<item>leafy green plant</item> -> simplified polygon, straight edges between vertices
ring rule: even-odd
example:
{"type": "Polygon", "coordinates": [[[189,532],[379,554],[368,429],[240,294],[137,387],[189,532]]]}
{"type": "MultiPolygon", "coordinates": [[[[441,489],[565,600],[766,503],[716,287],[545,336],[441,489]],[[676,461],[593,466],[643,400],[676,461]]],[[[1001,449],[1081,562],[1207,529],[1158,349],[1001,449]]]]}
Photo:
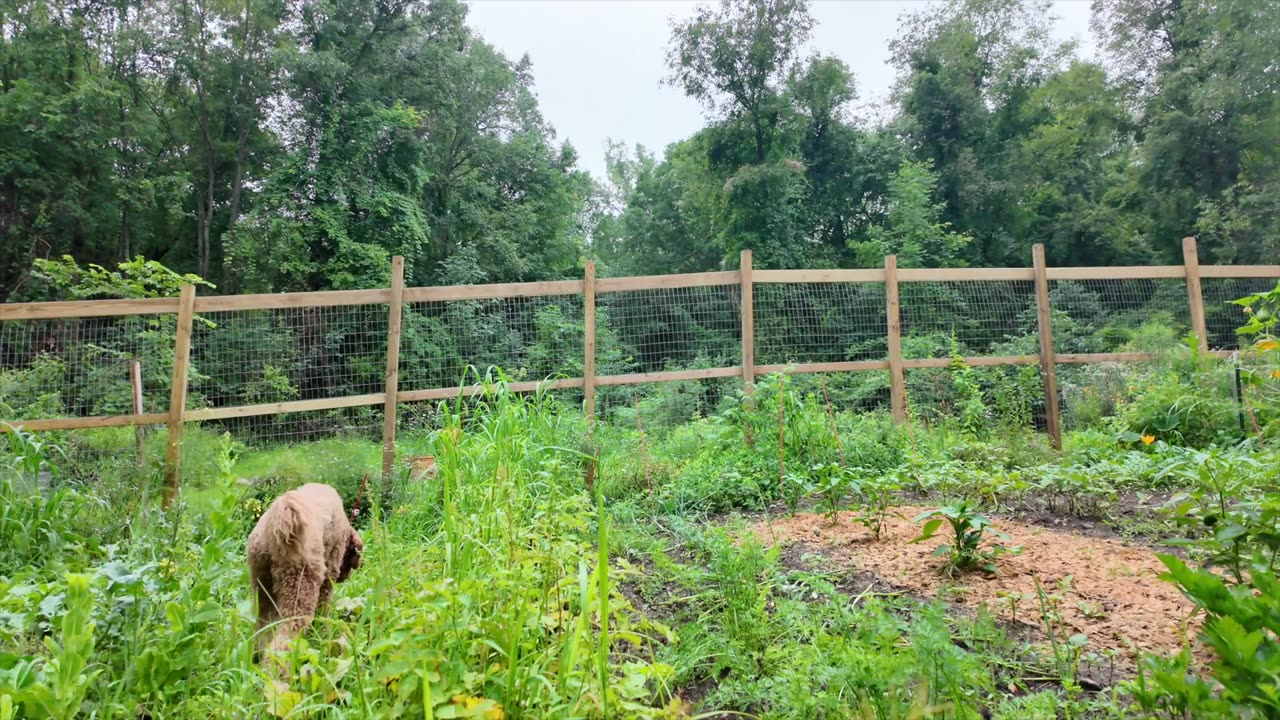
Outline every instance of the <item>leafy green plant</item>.
{"type": "Polygon", "coordinates": [[[959,342],[953,332],[951,340],[951,357],[949,366],[956,400],[955,410],[957,421],[964,430],[971,433],[977,433],[984,429],[989,419],[989,411],[983,398],[983,394],[974,369],[966,363],[960,349],[959,342]]]}
{"type": "Polygon", "coordinates": [[[1184,595],[1204,611],[1207,617],[1200,636],[1214,654],[1212,685],[1189,672],[1189,652],[1171,660],[1145,662],[1135,698],[1148,710],[1161,710],[1173,716],[1203,717],[1225,713],[1238,717],[1270,718],[1280,716],[1280,645],[1275,641],[1280,632],[1280,583],[1266,558],[1256,557],[1250,565],[1246,583],[1231,585],[1214,573],[1203,569],[1193,569],[1180,559],[1170,555],[1159,555],[1168,572],[1161,579],[1176,583],[1184,595]]]}
{"type": "Polygon", "coordinates": [[[1257,553],[1267,559],[1268,566],[1274,568],[1280,555],[1280,493],[1256,491],[1258,479],[1274,471],[1250,457],[1214,449],[1177,459],[1164,469],[1163,474],[1177,477],[1191,485],[1191,490],[1174,496],[1165,506],[1170,509],[1175,522],[1191,531],[1188,537],[1175,540],[1170,543],[1186,546],[1202,557],[1206,568],[1221,567],[1226,569],[1235,583],[1244,583],[1251,560],[1257,553]]]}
{"type": "Polygon", "coordinates": [[[815,486],[810,475],[805,472],[787,472],[783,477],[781,495],[789,515],[795,515],[802,501],[815,491],[815,486]]]}
{"type": "Polygon", "coordinates": [[[1247,395],[1253,397],[1252,410],[1256,411],[1257,430],[1264,434],[1280,425],[1280,348],[1280,339],[1277,335],[1277,326],[1280,322],[1280,282],[1277,287],[1267,292],[1252,295],[1233,301],[1244,308],[1247,319],[1244,325],[1237,329],[1237,334],[1251,339],[1248,362],[1240,365],[1247,395]]]}
{"type": "Polygon", "coordinates": [[[100,670],[90,670],[95,643],[94,624],[92,620],[93,602],[89,575],[69,574],[64,599],[65,611],[60,620],[58,639],[48,638],[44,642],[49,654],[47,659],[35,657],[15,660],[0,668],[0,697],[9,697],[13,705],[22,709],[25,717],[34,719],[70,720],[81,715],[81,707],[91,683],[100,670]]]}
{"type": "Polygon", "coordinates": [[[1061,683],[1070,696],[1080,690],[1077,681],[1079,667],[1088,639],[1083,633],[1071,633],[1064,621],[1061,610],[1063,598],[1070,585],[1071,577],[1067,576],[1058,582],[1057,592],[1047,593],[1037,577],[1035,582],[1036,596],[1040,612],[1040,619],[1049,640],[1055,667],[1061,683]]]}
{"type": "Polygon", "coordinates": [[[921,513],[913,522],[924,522],[920,535],[910,542],[917,543],[933,539],[946,524],[952,532],[951,542],[939,546],[933,554],[947,557],[946,570],[951,571],[966,571],[978,568],[990,573],[998,572],[995,561],[1002,554],[1021,551],[1019,547],[1007,548],[1000,544],[987,541],[986,535],[990,535],[1005,540],[1010,538],[995,528],[985,516],[978,513],[967,502],[946,506],[921,513]]]}
{"type": "Polygon", "coordinates": [[[53,473],[56,467],[50,463],[50,456],[57,455],[65,459],[65,454],[59,446],[39,439],[34,433],[30,433],[18,427],[3,423],[5,427],[4,434],[7,440],[7,452],[1,460],[9,473],[17,475],[29,481],[33,481],[43,472],[53,473]]]}
{"type": "Polygon", "coordinates": [[[854,478],[850,472],[836,463],[822,463],[811,467],[812,484],[809,494],[819,496],[821,506],[829,522],[834,524],[837,520],[840,507],[847,495],[854,478]]]}
{"type": "Polygon", "coordinates": [[[876,540],[880,539],[885,523],[901,489],[901,482],[897,475],[866,476],[872,473],[864,473],[864,478],[854,484],[854,520],[871,531],[876,540]]]}
{"type": "Polygon", "coordinates": [[[1238,441],[1240,436],[1236,404],[1232,397],[1230,374],[1223,364],[1207,361],[1203,363],[1189,363],[1184,367],[1171,366],[1158,373],[1139,381],[1119,407],[1117,415],[1122,425],[1133,433],[1187,446],[1202,448],[1226,441],[1238,441]]]}

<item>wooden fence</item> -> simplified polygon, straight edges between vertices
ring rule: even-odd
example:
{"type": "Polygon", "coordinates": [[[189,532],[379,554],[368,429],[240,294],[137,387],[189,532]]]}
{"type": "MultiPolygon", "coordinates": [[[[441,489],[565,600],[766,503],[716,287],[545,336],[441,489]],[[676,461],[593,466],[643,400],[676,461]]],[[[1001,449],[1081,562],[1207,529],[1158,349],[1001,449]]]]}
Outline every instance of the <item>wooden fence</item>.
{"type": "Polygon", "coordinates": [[[381,289],[200,297],[193,286],[185,286],[178,298],[0,304],[0,322],[175,314],[178,320],[168,412],[143,413],[136,397],[132,414],[85,417],[5,419],[9,424],[34,431],[166,424],[168,435],[165,470],[168,493],[176,492],[180,471],[182,434],[184,423],[363,406],[383,405],[383,472],[389,474],[394,465],[397,404],[478,394],[480,386],[399,389],[402,308],[409,303],[581,295],[584,333],[581,377],[511,383],[511,390],[524,393],[542,386],[581,389],[588,421],[595,422],[597,387],[738,377],[749,392],[756,377],[777,372],[802,373],[888,371],[891,409],[894,420],[904,421],[907,414],[906,369],[948,367],[951,358],[903,358],[899,288],[901,284],[929,282],[1020,281],[1033,283],[1039,340],[1038,354],[964,357],[970,366],[1037,364],[1043,379],[1047,431],[1056,446],[1062,446],[1056,364],[1141,361],[1155,357],[1150,353],[1055,353],[1049,291],[1052,280],[1185,279],[1191,326],[1203,352],[1209,352],[1201,278],[1280,278],[1280,265],[1238,266],[1199,265],[1195,238],[1185,238],[1183,265],[1119,267],[1047,267],[1043,246],[1035,245],[1031,268],[899,269],[893,255],[879,269],[753,270],[751,250],[742,251],[739,270],[640,277],[596,278],[594,263],[588,263],[582,279],[523,283],[404,288],[404,258],[393,259],[391,287],[381,289]],[[385,383],[384,391],[338,397],[207,408],[187,408],[188,368],[194,318],[203,312],[382,305],[388,308],[385,383]],[[596,299],[601,295],[630,291],[735,286],[740,292],[741,362],[738,366],[608,375],[596,375],[596,299]],[[767,284],[825,284],[884,284],[886,356],[882,359],[780,364],[755,364],[755,286],[767,284]]]}

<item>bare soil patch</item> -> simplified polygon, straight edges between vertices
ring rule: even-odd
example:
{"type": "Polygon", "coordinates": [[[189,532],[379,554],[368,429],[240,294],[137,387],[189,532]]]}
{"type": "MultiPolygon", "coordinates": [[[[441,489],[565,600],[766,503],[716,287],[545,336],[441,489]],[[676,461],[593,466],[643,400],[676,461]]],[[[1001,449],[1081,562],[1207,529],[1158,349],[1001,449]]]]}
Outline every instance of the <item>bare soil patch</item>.
{"type": "Polygon", "coordinates": [[[1189,621],[1193,608],[1174,585],[1157,578],[1164,568],[1151,550],[1115,539],[1085,536],[1005,519],[995,521],[997,527],[1012,538],[1002,545],[1022,547],[1021,554],[1000,556],[998,575],[975,572],[949,577],[941,571],[942,559],[932,555],[942,538],[910,544],[919,534],[919,527],[910,520],[930,508],[905,506],[894,509],[901,517],[890,516],[879,541],[849,513],[841,513],[835,525],[816,513],[757,522],[748,529],[763,542],[822,555],[837,568],[869,573],[893,585],[924,597],[942,596],[950,602],[973,609],[984,605],[1001,620],[1036,626],[1041,622],[1035,584],[1037,578],[1047,593],[1059,592],[1059,582],[1071,576],[1059,609],[1068,634],[1081,633],[1088,637],[1088,648],[1095,651],[1114,650],[1130,663],[1139,652],[1178,652],[1185,636],[1194,637],[1199,622],[1189,621]],[[1014,616],[1007,596],[1023,593],[1014,616]]]}

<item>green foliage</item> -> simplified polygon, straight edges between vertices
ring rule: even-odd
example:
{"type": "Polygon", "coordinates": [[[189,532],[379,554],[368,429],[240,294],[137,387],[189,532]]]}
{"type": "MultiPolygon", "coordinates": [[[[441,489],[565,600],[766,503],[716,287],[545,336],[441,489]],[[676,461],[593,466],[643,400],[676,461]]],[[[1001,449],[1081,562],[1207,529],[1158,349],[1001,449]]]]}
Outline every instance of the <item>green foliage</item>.
{"type": "Polygon", "coordinates": [[[374,7],[362,2],[308,0],[296,5],[266,0],[232,4],[205,1],[150,3],[145,11],[40,0],[6,15],[8,31],[0,46],[5,94],[0,106],[1,175],[13,191],[3,200],[0,300],[10,292],[39,298],[31,269],[36,258],[72,254],[78,262],[105,264],[138,256],[211,279],[229,291],[350,288],[384,284],[389,256],[404,254],[414,284],[438,284],[442,261],[466,247],[478,248],[494,281],[558,276],[578,269],[584,241],[577,221],[590,185],[570,147],[558,144],[537,109],[528,62],[508,60],[465,25],[465,6],[457,2],[396,2],[374,7]],[[74,58],[78,72],[66,75],[67,58],[74,58]]]}
{"type": "Polygon", "coordinates": [[[885,224],[869,227],[867,241],[855,243],[854,250],[860,264],[864,266],[876,266],[885,255],[897,255],[901,267],[942,267],[955,266],[967,253],[967,246],[973,241],[969,236],[951,231],[948,223],[939,220],[945,204],[933,201],[937,178],[929,162],[906,162],[899,169],[896,176],[890,181],[887,201],[889,208],[885,224]]]}
{"type": "Polygon", "coordinates": [[[854,485],[854,501],[853,508],[855,521],[871,531],[875,539],[880,540],[885,522],[897,500],[901,487],[901,480],[895,475],[886,474],[877,478],[875,472],[862,469],[862,477],[854,485]]]}
{"type": "MultiPolygon", "coordinates": [[[[243,549],[257,491],[236,482],[249,469],[286,466],[291,456],[242,448],[225,436],[208,450],[213,470],[204,487],[162,514],[145,504],[112,511],[127,514],[131,533],[107,534],[107,515],[79,511],[95,501],[99,488],[66,489],[67,510],[20,529],[47,544],[35,555],[17,555],[6,525],[0,579],[0,692],[22,717],[74,718],[86,707],[110,715],[270,714],[310,712],[323,717],[370,716],[496,717],[514,709],[585,717],[662,718],[671,669],[652,660],[651,640],[669,632],[636,612],[618,586],[632,574],[610,549],[610,526],[582,495],[580,457],[557,443],[580,429],[580,420],[561,416],[546,396],[519,398],[495,386],[462,428],[460,415],[444,407],[444,428],[426,438],[440,462],[437,479],[402,488],[385,520],[376,513],[362,531],[367,545],[363,568],[337,589],[334,604],[281,660],[285,685],[262,681],[252,658],[243,549]],[[103,547],[42,540],[56,533],[70,538],[72,531],[102,535],[103,547]],[[84,582],[67,587],[61,578],[66,570],[85,574],[84,582]]],[[[294,457],[318,472],[339,459],[338,453],[377,458],[374,444],[330,448],[335,457],[318,457],[314,448],[296,448],[294,457]]],[[[7,503],[0,518],[31,518],[7,503]]],[[[334,481],[321,473],[305,479],[334,481]]]]}
{"type": "Polygon", "coordinates": [[[988,410],[985,403],[973,369],[966,364],[959,350],[958,343],[953,334],[950,366],[956,399],[956,415],[961,427],[970,432],[976,432],[985,426],[988,419],[988,410]]]}
{"type": "Polygon", "coordinates": [[[984,542],[984,534],[1008,540],[1008,536],[995,529],[986,517],[977,513],[966,501],[955,505],[946,506],[925,512],[915,518],[914,522],[924,522],[921,533],[912,543],[923,542],[934,538],[945,523],[952,532],[951,542],[938,546],[934,555],[947,556],[946,570],[962,572],[978,568],[990,573],[998,572],[995,562],[999,556],[1008,552],[1018,552],[1019,548],[1007,548],[997,543],[984,542]]]}
{"type": "Polygon", "coordinates": [[[82,268],[69,254],[55,260],[36,259],[33,264],[33,278],[46,284],[51,292],[70,299],[121,298],[138,298],[177,297],[183,285],[211,288],[216,287],[194,274],[180,274],[153,260],[145,260],[140,257],[119,264],[117,270],[110,271],[94,263],[82,268]]]}
{"type": "Polygon", "coordinates": [[[3,457],[5,475],[29,482],[34,482],[42,472],[56,472],[56,466],[52,464],[50,456],[55,454],[62,455],[62,449],[42,440],[35,435],[20,428],[4,423],[4,432],[8,451],[3,457]]]}
{"type": "Polygon", "coordinates": [[[1245,582],[1251,564],[1261,557],[1273,568],[1280,558],[1280,497],[1270,492],[1258,492],[1256,488],[1266,486],[1276,474],[1275,469],[1264,466],[1252,458],[1236,456],[1216,449],[1193,454],[1170,463],[1163,473],[1179,477],[1191,490],[1172,497],[1168,503],[1176,523],[1192,531],[1192,537],[1178,541],[1202,559],[1206,569],[1221,568],[1230,574],[1230,578],[1237,584],[1245,582]]]}
{"type": "Polygon", "coordinates": [[[835,524],[842,503],[849,491],[853,478],[850,472],[836,463],[825,463],[812,466],[810,470],[813,486],[809,492],[817,497],[829,521],[835,524]]]}
{"type": "Polygon", "coordinates": [[[1247,389],[1257,407],[1255,419],[1260,425],[1260,431],[1265,434],[1280,426],[1280,337],[1275,329],[1280,321],[1280,282],[1276,288],[1268,292],[1251,295],[1234,301],[1236,305],[1242,306],[1247,318],[1245,324],[1236,331],[1241,335],[1252,340],[1250,357],[1240,370],[1247,389]]]}
{"type": "Polygon", "coordinates": [[[1128,398],[1121,403],[1116,414],[1122,426],[1139,435],[1149,435],[1191,447],[1202,447],[1237,440],[1240,435],[1236,404],[1223,386],[1226,380],[1220,370],[1190,373],[1172,367],[1163,373],[1139,379],[1140,387],[1133,388],[1128,398]]]}
{"type": "Polygon", "coordinates": [[[58,624],[59,637],[46,639],[47,659],[10,657],[0,670],[0,696],[9,699],[13,705],[23,710],[25,717],[36,719],[67,720],[79,716],[91,683],[102,669],[90,669],[95,643],[95,626],[92,620],[94,602],[90,587],[90,577],[83,574],[68,574],[66,590],[62,602],[65,608],[58,624]]]}
{"type": "Polygon", "coordinates": [[[1206,570],[1194,570],[1179,558],[1161,554],[1160,559],[1169,570],[1162,579],[1177,583],[1185,595],[1207,614],[1201,638],[1214,653],[1213,674],[1216,682],[1213,686],[1187,672],[1190,658],[1187,652],[1171,660],[1149,662],[1143,669],[1135,696],[1145,709],[1173,717],[1188,715],[1199,717],[1268,717],[1280,711],[1280,658],[1274,638],[1279,631],[1280,586],[1267,558],[1259,558],[1250,564],[1247,583],[1228,585],[1218,575],[1206,570]]]}
{"type": "Polygon", "coordinates": [[[1071,576],[1067,576],[1058,582],[1058,592],[1052,593],[1047,592],[1037,578],[1035,595],[1039,606],[1041,622],[1049,639],[1054,659],[1055,668],[1066,692],[1070,696],[1078,693],[1077,677],[1087,638],[1083,633],[1072,633],[1069,626],[1064,622],[1061,611],[1062,595],[1069,587],[1071,576]]]}

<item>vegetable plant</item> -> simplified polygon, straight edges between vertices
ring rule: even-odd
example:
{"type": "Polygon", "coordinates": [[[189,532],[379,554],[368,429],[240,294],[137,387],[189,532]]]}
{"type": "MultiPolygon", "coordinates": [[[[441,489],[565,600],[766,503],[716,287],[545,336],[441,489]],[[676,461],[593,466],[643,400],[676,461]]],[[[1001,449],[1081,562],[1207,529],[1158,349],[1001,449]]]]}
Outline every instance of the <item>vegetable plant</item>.
{"type": "Polygon", "coordinates": [[[814,465],[811,469],[813,480],[810,493],[819,497],[821,505],[830,523],[836,523],[840,505],[848,493],[855,477],[850,472],[836,463],[821,463],[814,465]]]}
{"type": "Polygon", "coordinates": [[[1187,672],[1190,664],[1189,652],[1168,660],[1149,659],[1137,682],[1135,697],[1146,710],[1187,717],[1219,716],[1269,718],[1280,716],[1280,646],[1275,639],[1280,631],[1280,584],[1265,557],[1252,558],[1247,584],[1231,585],[1218,575],[1203,569],[1194,569],[1178,558],[1160,554],[1160,559],[1169,570],[1161,579],[1176,583],[1186,597],[1202,609],[1207,615],[1200,637],[1215,655],[1212,666],[1215,683],[1209,683],[1187,672]]]}
{"type": "Polygon", "coordinates": [[[783,477],[782,486],[782,493],[784,502],[790,515],[795,515],[802,500],[813,492],[814,487],[808,474],[804,473],[789,472],[783,477]]]}
{"type": "Polygon", "coordinates": [[[1217,449],[1198,453],[1170,464],[1165,472],[1191,483],[1192,489],[1171,499],[1169,504],[1176,522],[1192,531],[1190,537],[1171,541],[1171,544],[1188,546],[1206,556],[1205,568],[1224,567],[1235,584],[1245,582],[1251,558],[1258,552],[1266,559],[1268,568],[1274,570],[1277,556],[1280,552],[1280,495],[1273,493],[1260,494],[1255,490],[1257,479],[1270,471],[1252,458],[1228,455],[1217,449]]]}
{"type": "Polygon", "coordinates": [[[901,481],[895,476],[888,475],[865,480],[856,484],[854,496],[855,521],[871,531],[876,540],[880,539],[886,519],[901,487],[901,481]]]}
{"type": "Polygon", "coordinates": [[[1020,552],[1020,547],[1008,548],[997,543],[987,542],[985,537],[989,534],[1007,541],[1008,536],[996,529],[986,517],[976,512],[968,502],[962,502],[955,505],[946,506],[925,512],[914,518],[916,523],[924,522],[921,535],[910,542],[917,543],[935,538],[945,524],[950,528],[952,535],[951,541],[938,547],[933,554],[947,557],[946,570],[962,572],[979,568],[990,573],[997,573],[995,561],[998,556],[1011,552],[1020,552]]]}

